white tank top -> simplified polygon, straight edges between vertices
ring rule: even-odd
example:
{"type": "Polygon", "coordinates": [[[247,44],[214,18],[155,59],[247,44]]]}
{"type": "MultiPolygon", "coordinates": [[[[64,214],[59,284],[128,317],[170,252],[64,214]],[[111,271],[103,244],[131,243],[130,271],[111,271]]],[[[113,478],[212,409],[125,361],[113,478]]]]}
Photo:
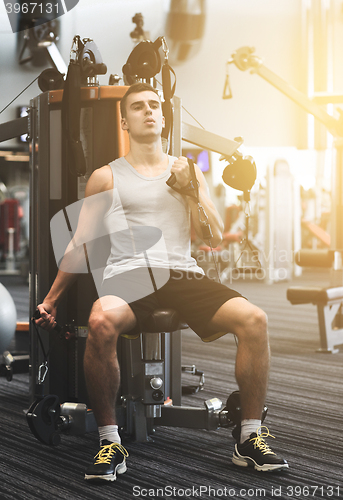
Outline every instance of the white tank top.
{"type": "Polygon", "coordinates": [[[104,280],[121,273],[140,267],[153,267],[192,271],[204,274],[202,270],[191,256],[191,244],[190,240],[191,226],[191,214],[186,195],[182,196],[167,185],[166,181],[170,175],[170,169],[176,158],[170,156],[168,168],[161,174],[155,177],[147,177],[139,173],[122,157],[110,163],[113,177],[113,199],[111,207],[105,215],[105,225],[111,241],[111,252],[104,273],[104,280]]]}

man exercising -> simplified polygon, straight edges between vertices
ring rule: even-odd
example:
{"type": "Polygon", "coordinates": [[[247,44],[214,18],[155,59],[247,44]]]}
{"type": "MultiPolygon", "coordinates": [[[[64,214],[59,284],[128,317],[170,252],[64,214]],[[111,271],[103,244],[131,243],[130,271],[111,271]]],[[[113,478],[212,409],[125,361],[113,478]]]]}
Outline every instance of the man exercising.
{"type": "MultiPolygon", "coordinates": [[[[85,241],[83,233],[85,227],[94,227],[90,220],[102,215],[111,243],[111,254],[108,258],[98,299],[94,303],[90,313],[88,335],[84,361],[84,368],[89,398],[99,428],[100,449],[93,463],[86,471],[85,480],[116,480],[116,474],[125,472],[127,452],[121,443],[116,421],[115,404],[120,378],[116,349],[117,340],[120,335],[138,329],[152,311],[159,307],[174,308],[202,340],[211,341],[227,333],[235,334],[238,340],[235,373],[240,392],[242,422],[234,434],[237,440],[232,460],[238,466],[251,466],[258,470],[267,471],[288,468],[288,463],[273,452],[265,440],[270,432],[261,432],[261,418],[266,396],[270,357],[266,314],[236,292],[207,278],[190,253],[190,231],[192,222],[199,237],[202,237],[197,201],[193,196],[195,189],[187,159],[170,157],[163,152],[161,134],[164,124],[160,99],[156,90],[147,83],[137,83],[129,87],[121,102],[121,128],[129,133],[130,147],[128,154],[93,172],[87,183],[85,202],[103,194],[103,203],[97,203],[94,210],[86,203],[82,209],[74,241],[85,241]],[[175,174],[176,185],[183,194],[166,184],[171,174],[175,174]],[[125,239],[127,231],[136,238],[132,249],[125,239]]],[[[40,326],[50,331],[55,325],[56,309],[63,294],[78,275],[68,267],[68,256],[67,252],[53,284],[43,303],[37,306],[42,317],[35,322],[40,326]]],[[[211,242],[215,248],[222,239],[223,223],[209,196],[206,181],[200,169],[195,165],[195,172],[199,187],[199,200],[207,215],[213,236],[211,242]]]]}

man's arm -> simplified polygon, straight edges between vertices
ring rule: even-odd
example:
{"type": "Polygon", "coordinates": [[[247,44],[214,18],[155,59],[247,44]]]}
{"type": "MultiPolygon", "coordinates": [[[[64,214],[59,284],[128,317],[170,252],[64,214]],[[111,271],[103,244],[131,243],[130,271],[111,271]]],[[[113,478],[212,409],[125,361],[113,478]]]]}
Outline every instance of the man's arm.
{"type": "Polygon", "coordinates": [[[56,323],[55,318],[58,305],[66,292],[75,281],[77,277],[79,268],[82,267],[82,263],[85,259],[84,242],[90,241],[96,237],[97,229],[110,205],[112,198],[112,174],[108,165],[93,172],[86,185],[85,198],[79,217],[77,228],[74,236],[67,246],[64,256],[60,263],[57,275],[48,293],[42,303],[36,306],[42,316],[35,322],[40,326],[49,331],[54,327],[56,323]],[[99,196],[101,192],[105,195],[99,196]]]}
{"type": "MultiPolygon", "coordinates": [[[[215,206],[210,198],[207,184],[204,176],[199,167],[195,164],[194,166],[197,179],[199,182],[199,202],[203,207],[208,217],[208,223],[210,224],[213,236],[211,240],[211,245],[214,247],[218,246],[222,240],[222,236],[224,228],[224,224],[215,206]]],[[[178,183],[181,187],[185,187],[191,179],[187,157],[181,157],[172,165],[171,172],[175,174],[178,183]]],[[[188,202],[191,209],[192,220],[196,233],[199,238],[203,240],[201,225],[199,221],[198,204],[191,196],[187,196],[188,202]]],[[[208,245],[208,240],[204,242],[208,245]]]]}

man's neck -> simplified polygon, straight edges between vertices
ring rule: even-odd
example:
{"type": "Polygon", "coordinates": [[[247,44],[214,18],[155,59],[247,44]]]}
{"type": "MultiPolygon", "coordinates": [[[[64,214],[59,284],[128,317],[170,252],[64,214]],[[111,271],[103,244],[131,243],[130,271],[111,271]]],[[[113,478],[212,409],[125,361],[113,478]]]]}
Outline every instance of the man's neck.
{"type": "Polygon", "coordinates": [[[155,168],[160,169],[162,165],[166,162],[166,156],[163,152],[162,147],[162,142],[160,141],[155,142],[151,143],[145,143],[143,144],[132,141],[130,143],[130,149],[128,153],[125,157],[128,162],[135,168],[140,168],[144,167],[151,170],[155,168]]]}

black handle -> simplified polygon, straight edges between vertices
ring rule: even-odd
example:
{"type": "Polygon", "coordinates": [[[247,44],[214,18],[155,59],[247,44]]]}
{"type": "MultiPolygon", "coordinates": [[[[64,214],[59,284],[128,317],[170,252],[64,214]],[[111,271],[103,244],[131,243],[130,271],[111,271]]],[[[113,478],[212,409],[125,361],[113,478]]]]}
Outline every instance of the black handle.
{"type": "MultiPolygon", "coordinates": [[[[193,181],[194,185],[197,185],[197,180],[196,175],[194,169],[194,162],[189,158],[187,158],[190,169],[191,176],[193,181]]],[[[172,187],[177,181],[176,177],[174,173],[172,173],[166,183],[169,187],[172,187]]]]}
{"type": "MultiPolygon", "coordinates": [[[[55,327],[52,329],[58,333],[60,333],[62,331],[63,327],[60,325],[56,323],[55,327]]],[[[36,319],[34,320],[41,318],[41,315],[38,309],[36,309],[35,313],[33,315],[33,319],[36,319]]]]}
{"type": "Polygon", "coordinates": [[[170,187],[171,187],[175,184],[177,180],[175,175],[176,174],[172,173],[168,180],[167,179],[166,184],[170,187]]]}

